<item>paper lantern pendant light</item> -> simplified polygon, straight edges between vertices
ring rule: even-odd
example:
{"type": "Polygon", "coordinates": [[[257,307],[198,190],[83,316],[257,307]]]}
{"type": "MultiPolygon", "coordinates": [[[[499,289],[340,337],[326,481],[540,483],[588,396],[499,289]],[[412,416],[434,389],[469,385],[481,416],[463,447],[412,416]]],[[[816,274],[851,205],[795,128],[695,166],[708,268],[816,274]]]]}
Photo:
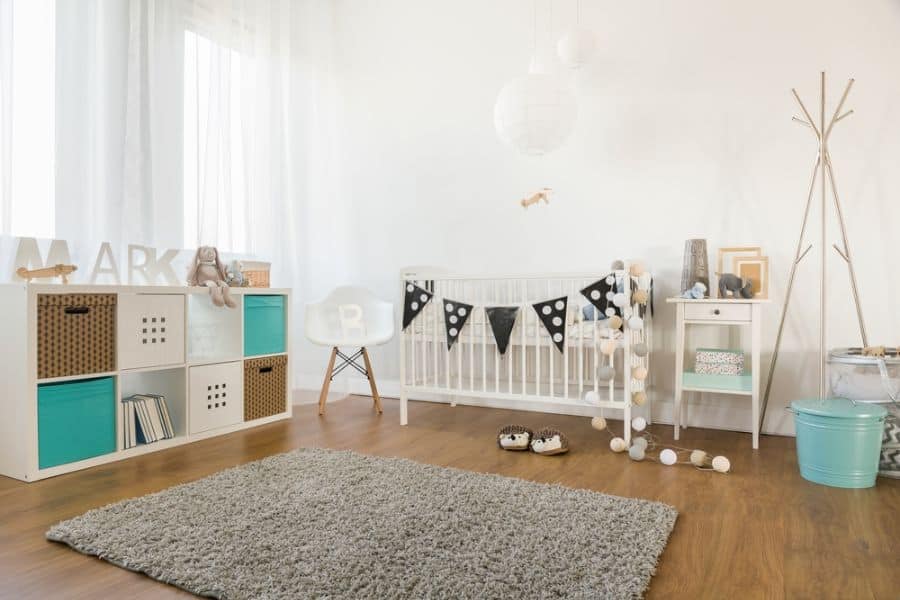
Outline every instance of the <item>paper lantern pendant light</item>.
{"type": "Polygon", "coordinates": [[[561,146],[572,132],[577,116],[577,102],[574,94],[556,74],[533,70],[526,75],[515,78],[504,86],[497,97],[494,112],[495,128],[501,140],[526,155],[539,156],[550,152],[561,146]]]}
{"type": "Polygon", "coordinates": [[[557,53],[560,60],[563,64],[570,68],[577,69],[582,67],[589,63],[594,53],[596,45],[594,36],[590,31],[580,28],[575,28],[570,31],[561,38],[557,44],[557,53]]]}

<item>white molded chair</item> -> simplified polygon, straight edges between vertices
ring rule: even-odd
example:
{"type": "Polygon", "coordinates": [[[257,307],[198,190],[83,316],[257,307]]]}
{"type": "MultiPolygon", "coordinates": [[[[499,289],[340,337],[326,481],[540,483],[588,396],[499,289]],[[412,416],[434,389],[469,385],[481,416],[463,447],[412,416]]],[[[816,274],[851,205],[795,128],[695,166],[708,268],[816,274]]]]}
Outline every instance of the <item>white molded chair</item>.
{"type": "Polygon", "coordinates": [[[360,372],[368,379],[376,411],[382,414],[382,408],[373,373],[367,347],[384,344],[394,336],[394,308],[391,303],[383,301],[368,289],[352,286],[343,286],[334,289],[323,301],[306,305],[305,316],[305,335],[313,343],[332,348],[319,400],[319,415],[324,414],[327,395],[333,377],[349,366],[360,372]],[[341,347],[360,348],[350,356],[341,351],[341,347]],[[342,363],[335,367],[336,357],[341,357],[342,363]],[[361,356],[365,365],[358,363],[361,356]]]}

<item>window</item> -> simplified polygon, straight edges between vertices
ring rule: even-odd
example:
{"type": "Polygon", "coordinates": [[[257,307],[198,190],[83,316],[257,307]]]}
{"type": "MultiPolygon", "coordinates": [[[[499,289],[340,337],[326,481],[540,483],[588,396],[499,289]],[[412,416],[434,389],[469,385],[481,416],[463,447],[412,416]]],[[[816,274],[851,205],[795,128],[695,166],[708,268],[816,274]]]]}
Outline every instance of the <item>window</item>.
{"type": "Polygon", "coordinates": [[[220,45],[192,31],[185,31],[184,55],[184,245],[188,248],[204,244],[216,245],[221,251],[244,252],[249,250],[248,232],[249,206],[243,111],[248,108],[242,97],[242,69],[246,68],[244,57],[234,49],[220,45]]]}
{"type": "Polygon", "coordinates": [[[55,230],[54,219],[54,4],[51,0],[33,0],[0,4],[0,232],[14,236],[53,237],[55,230]]]}

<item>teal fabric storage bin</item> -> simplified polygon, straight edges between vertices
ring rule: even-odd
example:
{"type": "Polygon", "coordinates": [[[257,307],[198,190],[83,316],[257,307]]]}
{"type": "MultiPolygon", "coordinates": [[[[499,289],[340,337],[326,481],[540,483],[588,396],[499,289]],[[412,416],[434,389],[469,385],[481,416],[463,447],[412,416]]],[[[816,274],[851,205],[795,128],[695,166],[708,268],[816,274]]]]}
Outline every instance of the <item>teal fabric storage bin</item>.
{"type": "Polygon", "coordinates": [[[285,352],[285,314],[284,295],[248,295],[244,296],[244,356],[254,356],[281,353],[285,352]]]}
{"type": "Polygon", "coordinates": [[[801,474],[807,480],[827,486],[847,488],[865,488],[874,486],[878,470],[882,435],[886,413],[885,408],[874,404],[854,404],[848,399],[830,398],[825,400],[813,399],[793,401],[791,407],[795,420],[798,461],[801,474]]]}
{"type": "Polygon", "coordinates": [[[38,428],[39,468],[43,469],[114,452],[116,448],[116,410],[115,383],[112,377],[99,378],[50,384],[38,385],[38,428]]]}

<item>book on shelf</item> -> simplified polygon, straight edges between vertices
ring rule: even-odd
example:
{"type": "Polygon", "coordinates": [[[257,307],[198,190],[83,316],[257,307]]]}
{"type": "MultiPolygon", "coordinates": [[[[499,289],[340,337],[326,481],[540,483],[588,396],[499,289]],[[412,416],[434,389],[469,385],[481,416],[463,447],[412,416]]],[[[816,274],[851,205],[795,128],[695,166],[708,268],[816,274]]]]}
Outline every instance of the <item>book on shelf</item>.
{"type": "Polygon", "coordinates": [[[165,396],[156,394],[136,394],[122,400],[123,404],[123,445],[126,449],[142,444],[152,443],[164,439],[170,439],[174,437],[174,431],[165,396]]]}

